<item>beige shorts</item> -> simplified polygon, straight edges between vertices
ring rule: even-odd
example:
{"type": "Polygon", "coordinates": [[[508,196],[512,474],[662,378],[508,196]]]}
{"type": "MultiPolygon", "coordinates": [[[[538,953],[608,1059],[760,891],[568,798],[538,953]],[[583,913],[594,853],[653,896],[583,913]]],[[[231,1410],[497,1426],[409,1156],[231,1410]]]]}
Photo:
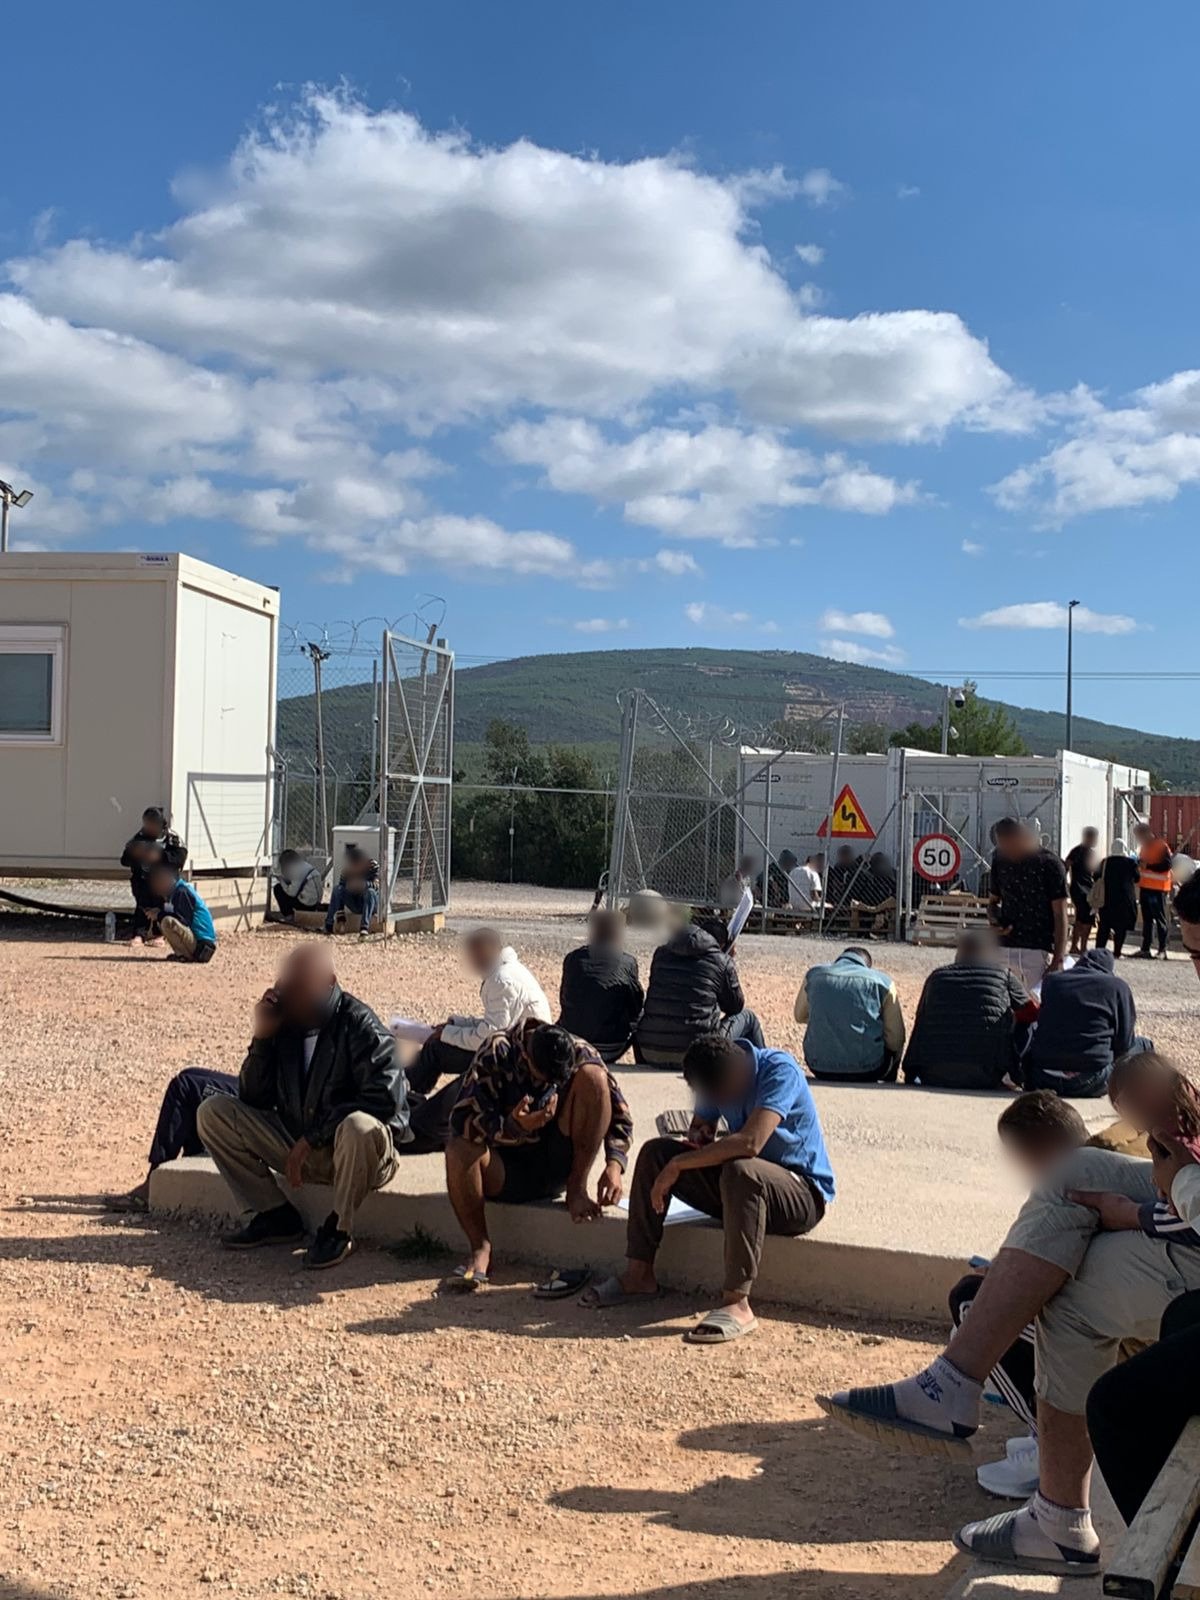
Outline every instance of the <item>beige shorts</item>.
{"type": "Polygon", "coordinates": [[[1083,1149],[1072,1153],[1029,1197],[1005,1240],[1005,1247],[1021,1251],[1058,1266],[1071,1275],[1062,1289],[1047,1303],[1037,1321],[1037,1393],[1060,1411],[1082,1415],[1091,1386],[1115,1362],[1122,1340],[1156,1341],[1162,1316],[1168,1304],[1187,1290],[1200,1288],[1200,1246],[1165,1242],[1134,1231],[1099,1233],[1096,1213],[1065,1198],[1068,1190],[1116,1191],[1142,1202],[1156,1198],[1150,1163],[1101,1150],[1083,1149]]]}

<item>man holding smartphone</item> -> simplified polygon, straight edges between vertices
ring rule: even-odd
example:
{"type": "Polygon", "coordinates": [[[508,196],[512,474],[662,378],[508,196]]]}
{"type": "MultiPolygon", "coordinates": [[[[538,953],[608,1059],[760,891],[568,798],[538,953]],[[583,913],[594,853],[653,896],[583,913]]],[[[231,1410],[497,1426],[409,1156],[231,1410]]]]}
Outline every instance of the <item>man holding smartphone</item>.
{"type": "Polygon", "coordinates": [[[304,1255],[308,1268],[334,1267],[352,1251],[354,1214],[369,1193],[387,1184],[396,1169],[396,1149],[412,1140],[405,1081],[390,1033],[369,1006],[340,989],[327,947],[307,943],[290,952],[275,983],[255,1006],[252,1041],[241,1069],[237,1096],[216,1096],[201,1103],[196,1120],[199,1135],[249,1220],[221,1241],[230,1250],[298,1242],[304,1235],[304,1220],[295,1206],[281,1194],[275,1174],[282,1174],[293,1191],[306,1182],[332,1185],[334,1205],[304,1255]]]}
{"type": "Polygon", "coordinates": [[[472,1291],[488,1283],[492,1258],[484,1202],[524,1203],[565,1194],[569,1214],[576,1223],[597,1219],[603,1206],[619,1202],[632,1134],[632,1119],[620,1087],[593,1047],[556,1026],[531,1020],[490,1038],[477,1052],[451,1116],[451,1137],[446,1150],[448,1193],[469,1244],[469,1258],[447,1281],[448,1286],[472,1291]],[[603,1149],[604,1163],[593,1199],[587,1190],[591,1169],[603,1149]]]}

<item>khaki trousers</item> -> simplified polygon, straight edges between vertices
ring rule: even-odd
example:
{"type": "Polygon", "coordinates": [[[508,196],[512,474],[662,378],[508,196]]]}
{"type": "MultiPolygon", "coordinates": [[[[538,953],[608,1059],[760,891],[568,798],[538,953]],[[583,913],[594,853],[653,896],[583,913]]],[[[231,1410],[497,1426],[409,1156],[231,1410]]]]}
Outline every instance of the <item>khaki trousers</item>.
{"type": "MultiPolygon", "coordinates": [[[[748,1296],[757,1277],[765,1235],[799,1236],[812,1230],[824,1217],[824,1203],[808,1183],[789,1170],[757,1157],[682,1172],[672,1192],[683,1202],[724,1223],[726,1292],[748,1296]]],[[[662,1239],[666,1218],[652,1210],[649,1194],[657,1177],[670,1160],[692,1148],[684,1142],[667,1136],[648,1141],[639,1152],[630,1197],[627,1255],[630,1260],[652,1263],[662,1239]]]]}
{"type": "Polygon", "coordinates": [[[1183,1292],[1200,1288],[1200,1247],[1154,1239],[1137,1231],[1099,1232],[1097,1213],[1066,1198],[1073,1190],[1118,1192],[1141,1202],[1156,1198],[1150,1162],[1086,1147],[1067,1156],[1025,1202],[1005,1241],[1006,1248],[1019,1250],[1063,1269],[1072,1276],[1043,1309],[1036,1323],[1037,1393],[1063,1412],[1082,1415],[1091,1386],[1116,1361],[1122,1340],[1155,1341],[1165,1308],[1183,1292]]]}
{"type": "MultiPolygon", "coordinates": [[[[279,1206],[286,1199],[273,1175],[283,1171],[294,1141],[275,1113],[260,1111],[231,1096],[215,1096],[201,1103],[196,1121],[199,1134],[242,1211],[257,1214],[279,1206]]],[[[305,1161],[304,1181],[333,1186],[333,1205],[340,1229],[351,1234],[357,1210],[367,1195],[389,1182],[398,1165],[389,1128],[365,1112],[354,1112],[338,1125],[332,1145],[313,1150],[305,1161]]]]}

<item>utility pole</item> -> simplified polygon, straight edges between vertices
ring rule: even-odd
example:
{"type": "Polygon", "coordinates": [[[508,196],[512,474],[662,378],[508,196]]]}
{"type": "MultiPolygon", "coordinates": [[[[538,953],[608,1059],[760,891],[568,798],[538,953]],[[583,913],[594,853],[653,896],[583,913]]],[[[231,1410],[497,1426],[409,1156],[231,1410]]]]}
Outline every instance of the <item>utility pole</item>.
{"type": "Polygon", "coordinates": [[[9,548],[9,515],[12,505],[22,509],[33,498],[33,491],[26,489],[18,492],[8,483],[0,479],[0,553],[7,553],[9,548]]]}
{"type": "Polygon", "coordinates": [[[1067,634],[1066,710],[1065,748],[1069,751],[1072,747],[1073,731],[1073,612],[1080,604],[1079,600],[1068,601],[1067,634]]]}

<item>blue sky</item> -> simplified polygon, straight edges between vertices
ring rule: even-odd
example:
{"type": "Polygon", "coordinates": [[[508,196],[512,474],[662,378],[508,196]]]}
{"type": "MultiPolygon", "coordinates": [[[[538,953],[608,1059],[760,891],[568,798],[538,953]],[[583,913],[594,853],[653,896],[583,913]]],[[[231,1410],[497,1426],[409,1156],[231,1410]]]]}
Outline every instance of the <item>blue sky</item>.
{"type": "MultiPolygon", "coordinates": [[[[460,5],[64,5],[51,2],[7,17],[0,222],[0,475],[36,492],[13,522],[19,539],[48,548],[179,548],[282,588],[285,617],[314,622],[406,613],[436,594],[463,660],[549,649],[730,643],[805,649],[947,676],[976,673],[987,691],[1028,705],[1061,705],[1062,603],[1078,598],[1080,674],[1187,671],[1189,531],[1200,495],[1200,368],[1194,309],[1197,219],[1192,105],[1200,19],[1181,3],[1137,14],[1113,3],[1006,7],[675,3],[460,5]]],[[[1190,683],[1080,677],[1076,712],[1192,735],[1190,683]]]]}

